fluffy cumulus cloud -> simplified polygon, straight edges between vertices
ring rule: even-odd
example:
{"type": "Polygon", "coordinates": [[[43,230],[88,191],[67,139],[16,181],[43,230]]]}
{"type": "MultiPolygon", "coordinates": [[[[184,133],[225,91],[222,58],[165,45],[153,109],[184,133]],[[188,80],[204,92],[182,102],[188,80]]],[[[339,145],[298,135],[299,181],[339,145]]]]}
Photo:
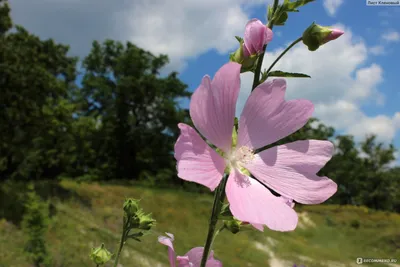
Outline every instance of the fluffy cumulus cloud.
{"type": "Polygon", "coordinates": [[[339,7],[343,4],[343,0],[324,0],[323,4],[325,9],[330,16],[334,16],[336,13],[339,7]]]}
{"type": "Polygon", "coordinates": [[[134,1],[120,0],[113,1],[101,0],[37,0],[33,1],[19,0],[12,0],[11,5],[13,18],[16,23],[24,25],[30,30],[46,38],[51,37],[63,43],[71,44],[72,54],[83,56],[89,52],[92,40],[103,40],[107,38],[125,41],[130,41],[154,53],[164,53],[169,55],[171,60],[171,68],[182,68],[185,59],[197,56],[211,49],[216,49],[219,53],[224,53],[232,49],[237,43],[233,36],[242,35],[245,24],[249,18],[244,6],[261,4],[265,5],[265,1],[257,0],[184,0],[173,1],[165,0],[138,0],[134,1]]]}
{"type": "MultiPolygon", "coordinates": [[[[381,105],[386,101],[378,88],[383,79],[383,69],[375,63],[367,64],[368,50],[364,42],[352,33],[351,30],[341,25],[336,25],[336,27],[343,29],[346,33],[338,39],[321,47],[316,52],[311,52],[302,44],[297,45],[285,55],[282,60],[273,69],[291,72],[300,72],[310,75],[312,79],[287,79],[287,99],[307,98],[315,104],[315,116],[330,126],[334,126],[336,130],[353,134],[356,138],[361,139],[368,133],[377,134],[380,141],[391,142],[397,130],[400,126],[400,112],[391,117],[382,115],[369,117],[362,111],[361,106],[366,104],[381,105]]],[[[236,113],[240,113],[249,94],[253,76],[247,73],[242,75],[242,89],[236,113]]],[[[279,49],[267,52],[263,64],[263,69],[267,68],[284,49],[279,49]]]]}

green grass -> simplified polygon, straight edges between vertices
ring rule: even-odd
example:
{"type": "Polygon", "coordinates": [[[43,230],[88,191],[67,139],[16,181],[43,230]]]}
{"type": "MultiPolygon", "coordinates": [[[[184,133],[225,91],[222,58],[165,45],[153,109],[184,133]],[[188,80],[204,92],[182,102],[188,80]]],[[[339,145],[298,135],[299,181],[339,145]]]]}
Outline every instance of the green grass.
{"type": "MultiPolygon", "coordinates": [[[[77,183],[69,181],[62,181],[62,188],[74,192],[75,198],[60,200],[55,198],[51,200],[56,209],[55,215],[51,218],[46,240],[53,259],[53,266],[94,266],[88,256],[92,247],[100,245],[103,241],[110,251],[116,252],[119,239],[122,214],[122,204],[126,196],[141,199],[141,204],[145,212],[152,212],[157,224],[152,233],[142,238],[142,243],[130,240],[124,248],[120,262],[124,267],[159,266],[168,266],[167,248],[157,242],[157,236],[169,231],[175,235],[174,247],[178,255],[183,255],[191,248],[204,245],[208,221],[212,203],[212,195],[191,193],[178,190],[149,188],[138,186],[106,185],[77,183]],[[84,203],[81,199],[86,199],[88,203],[84,203]]],[[[333,266],[333,262],[343,264],[337,266],[354,266],[356,257],[381,258],[393,258],[400,253],[400,214],[372,211],[363,207],[321,205],[296,207],[300,217],[300,223],[295,231],[287,233],[274,232],[266,229],[264,233],[253,230],[244,231],[234,235],[229,232],[222,232],[215,242],[214,247],[215,254],[227,267],[258,266],[269,266],[272,256],[284,261],[285,266],[291,266],[295,263],[309,266],[333,266]]],[[[0,223],[0,266],[15,267],[30,266],[23,252],[24,238],[21,230],[3,219],[0,223]]],[[[375,263],[373,266],[387,266],[375,263]]]]}

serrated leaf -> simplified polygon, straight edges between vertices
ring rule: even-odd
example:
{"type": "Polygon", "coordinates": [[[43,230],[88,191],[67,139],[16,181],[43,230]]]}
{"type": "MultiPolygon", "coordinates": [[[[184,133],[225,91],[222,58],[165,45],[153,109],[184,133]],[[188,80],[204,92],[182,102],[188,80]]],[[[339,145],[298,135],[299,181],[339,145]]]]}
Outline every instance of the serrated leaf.
{"type": "Polygon", "coordinates": [[[299,0],[292,2],[289,0],[285,0],[283,6],[285,10],[285,11],[290,12],[299,12],[299,10],[297,10],[297,8],[305,5],[311,2],[316,1],[314,0],[299,0]]]}
{"type": "Polygon", "coordinates": [[[299,73],[295,73],[279,71],[272,71],[268,73],[268,77],[280,77],[297,78],[311,78],[311,76],[305,74],[299,73]]]}

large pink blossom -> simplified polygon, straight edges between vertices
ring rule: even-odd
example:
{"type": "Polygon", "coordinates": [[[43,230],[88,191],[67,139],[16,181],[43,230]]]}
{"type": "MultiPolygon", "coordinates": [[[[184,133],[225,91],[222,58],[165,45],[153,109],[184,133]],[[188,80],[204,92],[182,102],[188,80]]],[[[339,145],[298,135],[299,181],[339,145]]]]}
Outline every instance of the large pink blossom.
{"type": "MultiPolygon", "coordinates": [[[[196,247],[192,249],[183,256],[176,256],[175,251],[173,246],[174,236],[170,233],[166,233],[167,236],[159,236],[158,241],[162,244],[168,246],[168,252],[170,264],[171,267],[200,267],[202,257],[204,249],[203,247],[196,247]]],[[[210,252],[206,265],[208,267],[221,267],[223,266],[221,262],[213,258],[213,251],[210,252]]]]}
{"type": "Polygon", "coordinates": [[[271,41],[273,37],[273,32],[265,25],[261,21],[257,19],[251,19],[246,25],[245,29],[243,50],[246,57],[263,52],[263,46],[271,41]]]}
{"type": "Polygon", "coordinates": [[[285,101],[286,82],[282,79],[277,79],[260,84],[251,94],[246,103],[238,123],[237,147],[232,148],[232,134],[234,125],[235,109],[240,87],[240,64],[230,62],[220,68],[212,81],[208,75],[204,76],[200,85],[193,94],[190,105],[190,115],[197,130],[211,143],[222,150],[224,156],[221,156],[208,145],[192,127],[182,123],[178,125],[181,133],[175,145],[175,157],[177,161],[178,177],[201,184],[213,191],[221,181],[226,167],[229,167],[230,172],[226,187],[226,193],[233,216],[242,221],[247,221],[262,231],[262,224],[276,231],[289,231],[295,229],[298,219],[297,215],[288,200],[292,200],[305,204],[318,204],[324,202],[336,192],[338,185],[326,177],[320,177],[315,175],[333,155],[333,145],[330,141],[310,140],[303,140],[273,147],[256,154],[255,150],[277,141],[298,130],[306,124],[313,112],[313,104],[307,100],[297,100],[285,101]],[[265,186],[278,193],[283,197],[275,197],[265,186]],[[244,169],[250,172],[258,181],[247,175],[244,169]]]}

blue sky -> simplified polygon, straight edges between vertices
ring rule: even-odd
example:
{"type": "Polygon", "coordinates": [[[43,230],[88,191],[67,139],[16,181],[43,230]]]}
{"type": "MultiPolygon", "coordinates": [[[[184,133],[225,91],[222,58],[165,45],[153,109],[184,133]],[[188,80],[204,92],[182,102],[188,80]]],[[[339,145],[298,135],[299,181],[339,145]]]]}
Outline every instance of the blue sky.
{"type": "MultiPolygon", "coordinates": [[[[366,6],[365,2],[361,1],[344,1],[332,16],[324,6],[323,1],[318,1],[301,8],[299,13],[290,13],[289,19],[285,26],[276,26],[274,29],[275,36],[273,42],[269,44],[268,49],[269,51],[277,49],[283,45],[294,40],[314,21],[319,24],[327,26],[338,24],[338,23],[350,28],[355,37],[363,40],[368,48],[372,51],[366,60],[359,67],[375,64],[379,65],[383,70],[383,79],[377,89],[385,97],[384,104],[375,104],[370,101],[360,104],[360,109],[366,116],[373,117],[383,115],[391,117],[396,113],[400,111],[400,85],[399,69],[400,49],[398,49],[399,41],[400,23],[400,7],[380,7],[366,6]]],[[[191,91],[195,90],[204,74],[214,75],[214,74],[220,66],[227,62],[228,54],[223,54],[219,53],[215,50],[211,50],[193,59],[187,61],[187,66],[183,71],[180,76],[183,81],[188,84],[191,91]]],[[[264,22],[266,21],[264,9],[259,7],[251,9],[250,17],[258,18],[264,22]]],[[[389,142],[393,140],[397,147],[400,147],[400,135],[399,130],[392,138],[386,139],[383,136],[381,140],[389,142]]],[[[282,61],[297,60],[285,56],[282,61]]],[[[335,46],[335,42],[331,42],[326,46],[335,46]]],[[[346,133],[346,131],[339,128],[338,132],[346,133]]],[[[185,101],[182,106],[187,106],[189,101],[185,101]]],[[[322,121],[329,125],[329,121],[322,121]]],[[[351,74],[355,76],[355,71],[351,74]]]]}
{"type": "MultiPolygon", "coordinates": [[[[302,72],[311,75],[312,79],[288,79],[287,99],[304,98],[311,100],[315,106],[314,116],[326,124],[334,127],[340,133],[349,133],[361,141],[368,132],[378,134],[378,139],[386,143],[393,142],[400,149],[400,76],[397,71],[400,57],[400,6],[381,7],[375,6],[367,6],[365,0],[318,0],[300,8],[300,13],[290,13],[286,26],[274,28],[274,37],[269,47],[262,67],[267,68],[271,63],[289,43],[299,37],[312,22],[327,26],[333,25],[344,30],[345,34],[340,38],[325,45],[315,52],[309,52],[303,44],[296,45],[276,66],[275,70],[302,72]]],[[[228,59],[229,53],[236,50],[238,44],[234,37],[236,35],[243,36],[245,24],[250,18],[258,18],[265,23],[266,4],[273,0],[154,0],[116,1],[98,0],[66,0],[58,1],[38,0],[34,1],[14,0],[10,2],[14,22],[22,25],[42,38],[52,38],[71,47],[70,54],[82,57],[88,54],[93,40],[103,41],[108,38],[125,42],[130,41],[155,54],[168,54],[171,60],[164,72],[176,70],[180,73],[180,78],[193,90],[197,87],[205,74],[212,76],[228,59]]],[[[241,75],[242,85],[237,110],[239,114],[249,93],[252,77],[249,73],[241,75]]]]}

